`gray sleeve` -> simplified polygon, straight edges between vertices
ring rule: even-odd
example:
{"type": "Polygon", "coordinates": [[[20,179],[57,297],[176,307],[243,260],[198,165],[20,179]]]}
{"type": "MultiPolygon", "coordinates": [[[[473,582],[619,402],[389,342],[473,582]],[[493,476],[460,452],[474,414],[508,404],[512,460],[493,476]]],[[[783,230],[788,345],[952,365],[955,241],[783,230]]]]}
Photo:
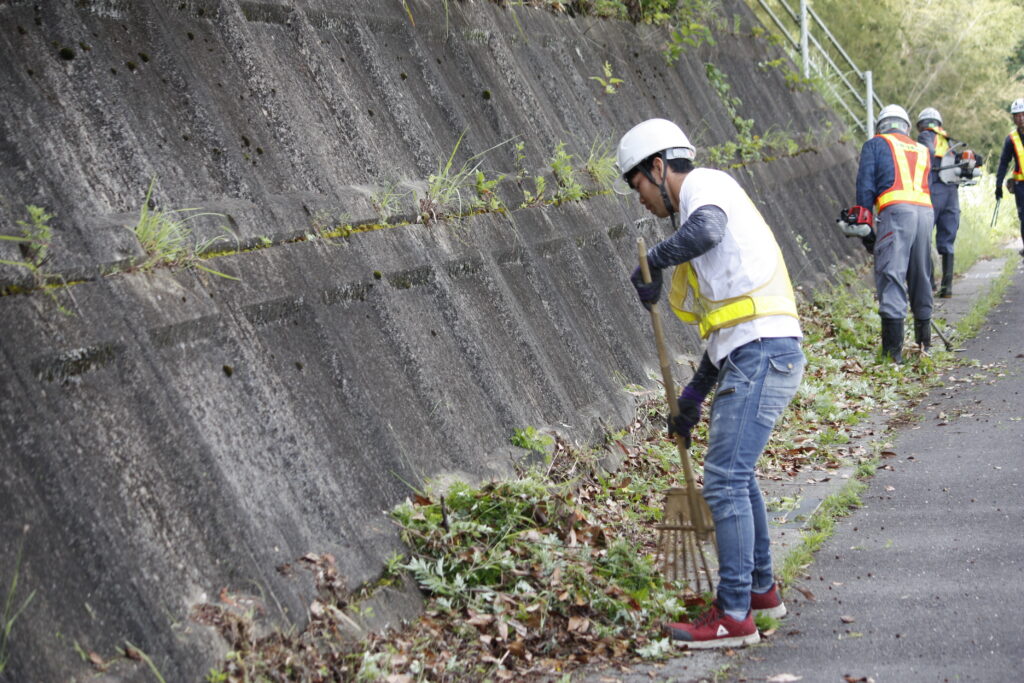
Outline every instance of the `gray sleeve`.
{"type": "Polygon", "coordinates": [[[689,261],[705,253],[720,243],[724,236],[728,217],[720,207],[713,205],[704,205],[695,210],[674,234],[648,250],[647,258],[650,266],[654,268],[664,268],[689,261]]]}

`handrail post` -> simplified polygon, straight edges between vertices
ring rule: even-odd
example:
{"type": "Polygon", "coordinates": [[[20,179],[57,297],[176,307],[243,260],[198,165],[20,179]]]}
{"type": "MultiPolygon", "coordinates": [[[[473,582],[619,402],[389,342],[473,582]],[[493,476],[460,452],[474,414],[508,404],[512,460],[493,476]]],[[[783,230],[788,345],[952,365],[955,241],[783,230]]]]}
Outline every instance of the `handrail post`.
{"type": "Polygon", "coordinates": [[[873,137],[875,133],[874,126],[874,121],[873,108],[874,102],[873,83],[872,70],[865,70],[866,94],[866,129],[868,133],[868,138],[873,137]]]}
{"type": "Polygon", "coordinates": [[[802,57],[803,67],[803,76],[805,79],[810,77],[810,65],[808,45],[808,39],[809,29],[807,0],[801,0],[800,5],[800,49],[802,57]]]}

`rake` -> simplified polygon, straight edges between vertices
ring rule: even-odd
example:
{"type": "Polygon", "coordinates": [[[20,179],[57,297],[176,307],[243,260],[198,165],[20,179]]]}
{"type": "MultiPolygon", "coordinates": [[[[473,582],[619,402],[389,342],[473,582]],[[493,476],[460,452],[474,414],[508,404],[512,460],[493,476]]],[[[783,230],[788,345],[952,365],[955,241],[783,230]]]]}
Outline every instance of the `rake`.
{"type": "MultiPolygon", "coordinates": [[[[676,434],[675,439],[684,473],[685,486],[667,489],[662,522],[655,527],[658,531],[658,561],[664,575],[671,581],[683,580],[697,596],[713,589],[710,570],[703,546],[704,542],[715,542],[713,520],[706,502],[697,489],[684,435],[676,434]]],[[[649,309],[671,420],[678,415],[675,387],[672,377],[668,353],[665,345],[660,316],[656,304],[649,309]]],[[[652,282],[647,261],[645,240],[641,237],[637,241],[641,274],[645,283],[652,282]]]]}

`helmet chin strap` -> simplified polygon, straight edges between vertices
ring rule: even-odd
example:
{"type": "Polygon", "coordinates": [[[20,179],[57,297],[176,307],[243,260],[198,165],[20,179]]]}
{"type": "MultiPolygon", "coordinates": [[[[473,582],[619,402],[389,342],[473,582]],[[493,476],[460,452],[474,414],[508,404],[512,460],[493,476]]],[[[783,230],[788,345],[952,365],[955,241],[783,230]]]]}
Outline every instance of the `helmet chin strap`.
{"type": "Polygon", "coordinates": [[[663,151],[657,155],[662,161],[662,178],[660,183],[656,183],[650,170],[645,167],[641,169],[649,181],[654,185],[658,186],[664,205],[669,215],[674,233],[678,228],[674,206],[670,199],[666,184],[667,182],[667,164],[663,151]]]}

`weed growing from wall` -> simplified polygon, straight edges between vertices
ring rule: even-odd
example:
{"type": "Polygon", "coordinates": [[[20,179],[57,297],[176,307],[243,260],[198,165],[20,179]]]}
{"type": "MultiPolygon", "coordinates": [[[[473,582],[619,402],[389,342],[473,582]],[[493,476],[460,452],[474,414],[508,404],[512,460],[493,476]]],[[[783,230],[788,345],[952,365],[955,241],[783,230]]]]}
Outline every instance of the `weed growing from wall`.
{"type": "Polygon", "coordinates": [[[477,169],[474,179],[474,186],[475,196],[471,203],[471,210],[479,212],[500,212],[506,209],[502,201],[495,191],[497,185],[504,179],[505,175],[500,175],[496,178],[488,179],[483,171],[477,169]]]}
{"type": "Polygon", "coordinates": [[[534,187],[534,192],[527,188],[523,187],[524,200],[520,208],[525,208],[539,205],[548,200],[546,194],[547,188],[546,179],[542,176],[537,176],[533,179],[534,187]]]}
{"type": "Polygon", "coordinates": [[[584,190],[576,177],[576,172],[572,162],[574,156],[565,151],[565,142],[558,142],[549,163],[557,183],[557,189],[553,198],[555,205],[567,201],[573,201],[581,199],[585,196],[584,190]]]}
{"type": "Polygon", "coordinates": [[[388,219],[398,214],[401,206],[404,201],[409,195],[409,193],[397,191],[397,183],[393,182],[386,182],[382,188],[371,195],[371,202],[376,212],[379,224],[384,226],[388,225],[388,219]]]}
{"type": "Polygon", "coordinates": [[[3,611],[0,615],[0,675],[5,671],[10,655],[11,635],[15,623],[35,596],[34,590],[22,599],[18,598],[20,570],[22,565],[24,545],[28,532],[27,525],[23,530],[22,536],[15,559],[14,570],[4,598],[3,611]]]}
{"type": "Polygon", "coordinates": [[[699,47],[704,44],[716,45],[712,32],[712,26],[716,26],[722,21],[719,17],[722,8],[717,0],[678,0],[675,4],[674,9],[665,22],[669,28],[669,38],[662,52],[665,62],[670,66],[675,64],[687,49],[699,47]]]}
{"type": "MultiPolygon", "coordinates": [[[[212,269],[200,263],[200,254],[219,243],[230,240],[225,236],[218,236],[199,243],[194,242],[189,223],[200,217],[209,216],[223,217],[222,214],[206,212],[196,208],[165,210],[156,208],[153,196],[157,181],[154,176],[149,185],[136,224],[129,228],[136,236],[147,258],[136,266],[144,271],[161,265],[170,266],[194,267],[224,278],[233,279],[237,278],[212,269]]],[[[227,226],[221,226],[222,230],[230,234],[227,226]]]]}
{"type": "Polygon", "coordinates": [[[425,196],[419,200],[419,217],[424,223],[435,222],[454,215],[462,215],[472,204],[470,197],[476,194],[476,175],[480,168],[484,155],[509,141],[504,141],[471,157],[459,167],[455,166],[454,160],[464,138],[466,130],[459,137],[451,153],[444,162],[439,163],[437,171],[428,177],[428,188],[425,196]]]}
{"type": "Polygon", "coordinates": [[[612,75],[612,67],[609,61],[605,61],[603,67],[604,76],[591,76],[589,80],[596,80],[602,87],[603,93],[609,95],[617,93],[617,86],[625,81],[612,75]]]}
{"type": "Polygon", "coordinates": [[[584,163],[584,169],[601,191],[610,191],[619,176],[616,163],[616,158],[612,152],[610,145],[606,139],[598,137],[591,144],[586,161],[584,163]]]}
{"type": "Polygon", "coordinates": [[[530,175],[526,166],[525,144],[522,140],[514,144],[513,153],[513,160],[515,168],[515,178],[520,181],[530,175]]]}
{"type": "MultiPolygon", "coordinates": [[[[44,267],[49,259],[53,233],[50,222],[55,216],[44,209],[34,205],[26,205],[28,220],[19,219],[16,223],[21,229],[21,236],[0,235],[0,240],[16,242],[23,258],[20,262],[0,259],[0,263],[26,269],[31,273],[35,289],[45,292],[52,300],[60,312],[66,315],[72,315],[72,312],[59,302],[56,281],[66,285],[63,275],[49,273],[44,267]]],[[[11,290],[17,291],[18,287],[11,290]]]]}
{"type": "Polygon", "coordinates": [[[41,285],[45,279],[41,269],[47,259],[52,240],[52,228],[48,222],[55,217],[42,208],[34,205],[27,205],[28,220],[18,220],[17,224],[21,229],[21,236],[0,235],[0,240],[16,242],[23,257],[23,261],[0,260],[0,263],[26,269],[32,273],[37,285],[41,285]]]}

